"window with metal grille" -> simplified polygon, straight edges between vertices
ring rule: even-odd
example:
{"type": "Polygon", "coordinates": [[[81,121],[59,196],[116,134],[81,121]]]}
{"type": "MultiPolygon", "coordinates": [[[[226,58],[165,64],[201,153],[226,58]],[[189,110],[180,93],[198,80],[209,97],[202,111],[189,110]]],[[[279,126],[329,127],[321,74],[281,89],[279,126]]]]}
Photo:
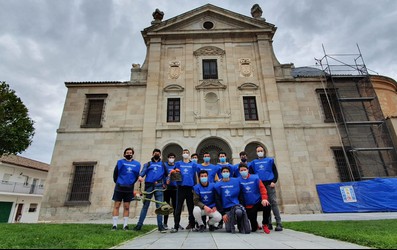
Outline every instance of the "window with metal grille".
{"type": "Polygon", "coordinates": [[[334,120],[332,112],[334,112],[336,122],[341,122],[342,120],[341,112],[335,91],[335,90],[331,89],[327,89],[326,91],[323,89],[316,89],[316,91],[320,99],[324,113],[325,118],[324,122],[328,123],[329,122],[334,122],[334,120]],[[328,100],[327,98],[328,95],[328,100]],[[329,103],[328,101],[329,98],[329,103]]]}
{"type": "Polygon", "coordinates": [[[70,195],[69,200],[71,202],[89,202],[89,201],[91,190],[92,181],[94,166],[97,163],[84,163],[82,164],[74,164],[75,166],[75,170],[73,180],[71,187],[70,195]]]}
{"type": "Polygon", "coordinates": [[[217,60],[215,59],[206,59],[202,61],[203,65],[203,79],[218,79],[217,62],[217,60]]]}
{"type": "Polygon", "coordinates": [[[351,179],[350,174],[349,167],[346,161],[346,160],[342,147],[331,147],[332,151],[333,149],[334,156],[337,166],[341,182],[348,182],[357,180],[361,180],[360,179],[356,163],[353,154],[347,149],[346,148],[346,153],[348,157],[350,165],[354,180],[351,179]]]}
{"type": "Polygon", "coordinates": [[[167,122],[180,122],[180,98],[169,98],[167,101],[167,122]]]}
{"type": "Polygon", "coordinates": [[[248,97],[243,97],[243,102],[244,110],[245,120],[258,120],[258,116],[256,102],[256,98],[252,96],[248,97]]]}
{"type": "Polygon", "coordinates": [[[104,109],[105,101],[107,94],[87,94],[86,97],[86,102],[84,111],[83,116],[83,123],[81,127],[86,128],[98,128],[102,127],[102,121],[104,109]]]}

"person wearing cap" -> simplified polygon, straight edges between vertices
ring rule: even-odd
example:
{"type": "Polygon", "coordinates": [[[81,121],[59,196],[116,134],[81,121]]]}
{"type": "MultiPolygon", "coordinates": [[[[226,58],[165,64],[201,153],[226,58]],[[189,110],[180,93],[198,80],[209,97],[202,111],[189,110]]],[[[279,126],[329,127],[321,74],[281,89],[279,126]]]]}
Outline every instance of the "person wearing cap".
{"type": "Polygon", "coordinates": [[[268,198],[266,188],[262,182],[257,175],[251,174],[250,175],[248,166],[244,163],[240,163],[238,168],[240,175],[238,178],[243,195],[242,196],[242,204],[246,209],[248,218],[250,221],[251,227],[251,231],[253,232],[257,231],[258,227],[257,217],[258,211],[263,211],[262,228],[265,233],[269,235],[270,231],[268,227],[271,208],[268,198]]]}

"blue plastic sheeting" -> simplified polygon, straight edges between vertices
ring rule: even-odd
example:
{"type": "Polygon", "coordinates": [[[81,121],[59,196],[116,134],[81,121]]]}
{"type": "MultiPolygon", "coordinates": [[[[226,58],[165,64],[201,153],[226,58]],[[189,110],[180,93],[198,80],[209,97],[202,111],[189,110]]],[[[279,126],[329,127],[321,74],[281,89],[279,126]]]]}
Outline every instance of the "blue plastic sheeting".
{"type": "Polygon", "coordinates": [[[338,213],[361,212],[397,212],[397,178],[375,178],[377,179],[362,181],[325,184],[320,184],[316,185],[317,190],[322,208],[324,213],[338,213]]]}

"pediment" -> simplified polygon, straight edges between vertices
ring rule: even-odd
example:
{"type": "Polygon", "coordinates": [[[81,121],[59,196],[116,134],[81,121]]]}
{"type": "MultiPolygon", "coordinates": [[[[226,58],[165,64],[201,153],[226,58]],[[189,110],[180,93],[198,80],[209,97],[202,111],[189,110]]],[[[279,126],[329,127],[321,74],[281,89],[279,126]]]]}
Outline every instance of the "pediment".
{"type": "Polygon", "coordinates": [[[201,80],[201,81],[200,85],[196,86],[196,89],[226,89],[226,85],[222,84],[220,79],[208,79],[204,80],[201,80]]]}
{"type": "Polygon", "coordinates": [[[167,86],[162,90],[165,92],[183,92],[184,90],[185,89],[181,86],[177,84],[171,84],[167,86]]]}
{"type": "Polygon", "coordinates": [[[256,90],[260,87],[259,86],[253,83],[248,82],[246,83],[241,84],[238,88],[240,90],[256,90]]]}
{"type": "Polygon", "coordinates": [[[150,32],[161,33],[165,32],[170,33],[170,32],[177,33],[182,32],[185,34],[189,32],[202,32],[231,31],[235,31],[242,30],[240,31],[253,30],[262,30],[267,29],[274,34],[275,29],[276,29],[274,25],[266,22],[264,19],[259,19],[250,17],[233,12],[210,4],[208,4],[177,16],[146,28],[143,32],[150,32]],[[213,22],[213,28],[207,30],[204,26],[205,22],[213,22]]]}

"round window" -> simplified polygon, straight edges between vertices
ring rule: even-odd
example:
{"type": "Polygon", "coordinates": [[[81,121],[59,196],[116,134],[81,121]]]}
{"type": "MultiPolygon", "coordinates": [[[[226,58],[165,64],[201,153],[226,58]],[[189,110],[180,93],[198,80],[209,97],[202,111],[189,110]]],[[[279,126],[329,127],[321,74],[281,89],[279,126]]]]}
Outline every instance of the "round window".
{"type": "Polygon", "coordinates": [[[203,27],[208,30],[213,28],[214,26],[215,25],[211,22],[209,21],[205,21],[207,22],[204,22],[203,27]]]}

